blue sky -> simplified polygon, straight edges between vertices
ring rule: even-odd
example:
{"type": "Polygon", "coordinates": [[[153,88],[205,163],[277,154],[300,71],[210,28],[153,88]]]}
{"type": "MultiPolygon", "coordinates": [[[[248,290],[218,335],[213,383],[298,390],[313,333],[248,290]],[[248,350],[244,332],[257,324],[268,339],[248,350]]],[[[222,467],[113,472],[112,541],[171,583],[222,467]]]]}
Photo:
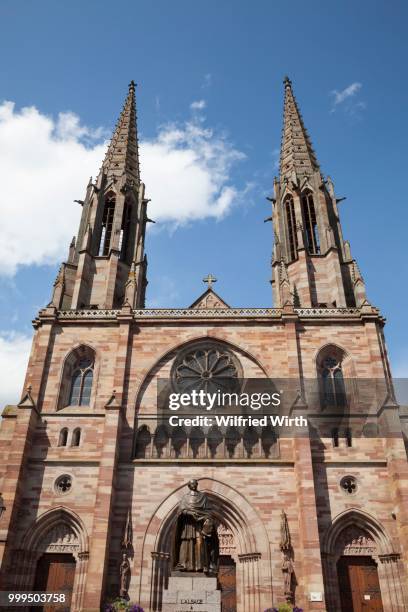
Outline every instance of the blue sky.
{"type": "Polygon", "coordinates": [[[365,278],[369,298],[388,319],[386,334],[395,374],[408,376],[408,357],[405,306],[408,300],[407,276],[406,121],[407,6],[402,2],[371,1],[331,3],[319,1],[162,1],[19,2],[3,0],[0,6],[0,146],[0,171],[5,188],[0,197],[0,206],[9,222],[0,232],[4,265],[0,270],[0,360],[5,383],[4,399],[11,401],[19,388],[31,334],[31,320],[48,299],[59,261],[64,258],[70,236],[76,233],[79,210],[71,200],[82,197],[90,173],[96,175],[103,155],[103,145],[117,118],[131,78],[138,82],[138,110],[142,177],[152,198],[149,215],[158,222],[148,236],[149,277],[148,304],[156,306],[189,306],[204,288],[201,278],[210,271],[219,278],[215,289],[233,306],[267,306],[273,304],[269,284],[272,228],[262,220],[271,214],[265,196],[271,193],[282,124],[283,76],[288,73],[323,171],[332,177],[338,196],[348,196],[341,206],[342,227],[365,278]],[[186,171],[186,158],[193,164],[186,171]]]}

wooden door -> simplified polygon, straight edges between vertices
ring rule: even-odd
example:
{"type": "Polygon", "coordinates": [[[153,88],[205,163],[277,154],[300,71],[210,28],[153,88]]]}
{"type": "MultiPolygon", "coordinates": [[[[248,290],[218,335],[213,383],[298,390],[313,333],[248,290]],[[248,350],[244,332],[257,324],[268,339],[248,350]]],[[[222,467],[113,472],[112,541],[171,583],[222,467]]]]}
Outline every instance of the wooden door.
{"type": "Polygon", "coordinates": [[[379,583],[377,567],[376,563],[371,557],[359,556],[342,556],[338,563],[338,575],[342,612],[383,612],[383,608],[379,583]]]}
{"type": "Polygon", "coordinates": [[[236,612],[237,605],[236,590],[236,570],[235,563],[232,557],[228,555],[220,555],[219,562],[219,570],[218,575],[219,587],[221,590],[221,608],[222,612],[236,612]]]}
{"type": "Polygon", "coordinates": [[[60,603],[51,605],[47,605],[42,608],[36,607],[32,609],[37,612],[42,609],[45,612],[69,612],[71,602],[75,572],[75,558],[70,554],[52,554],[47,553],[42,556],[37,565],[34,587],[34,591],[41,591],[51,593],[65,594],[65,603],[60,603]]]}

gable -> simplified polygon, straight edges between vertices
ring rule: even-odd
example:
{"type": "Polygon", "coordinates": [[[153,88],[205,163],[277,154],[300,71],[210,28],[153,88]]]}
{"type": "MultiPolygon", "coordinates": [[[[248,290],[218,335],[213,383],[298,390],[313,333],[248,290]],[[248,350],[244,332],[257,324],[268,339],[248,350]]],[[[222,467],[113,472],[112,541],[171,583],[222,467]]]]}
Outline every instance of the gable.
{"type": "Polygon", "coordinates": [[[189,308],[200,309],[228,308],[230,307],[212,288],[208,288],[205,292],[194,301],[189,308]]]}

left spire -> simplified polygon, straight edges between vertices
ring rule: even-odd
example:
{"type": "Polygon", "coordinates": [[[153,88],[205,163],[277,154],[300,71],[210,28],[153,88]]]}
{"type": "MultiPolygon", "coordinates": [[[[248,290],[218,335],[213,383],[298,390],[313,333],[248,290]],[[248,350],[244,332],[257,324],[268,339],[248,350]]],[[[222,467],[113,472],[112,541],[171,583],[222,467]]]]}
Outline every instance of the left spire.
{"type": "Polygon", "coordinates": [[[284,113],[280,159],[280,178],[283,180],[293,176],[293,172],[299,178],[306,176],[311,176],[319,167],[310,139],[306,130],[293,92],[291,80],[285,75],[284,82],[284,113]]]}
{"type": "Polygon", "coordinates": [[[145,195],[145,187],[140,180],[136,117],[135,82],[129,83],[129,89],[96,182],[89,180],[84,198],[80,200],[82,211],[77,240],[70,245],[68,261],[59,275],[54,288],[52,304],[57,308],[72,309],[90,308],[95,309],[115,309],[123,307],[124,303],[132,308],[143,307],[147,282],[146,277],[147,262],[144,251],[144,245],[147,216],[147,199],[145,195]]]}
{"type": "Polygon", "coordinates": [[[136,98],[135,90],[137,86],[133,80],[129,83],[128,93],[118,120],[101,169],[107,178],[118,178],[124,175],[139,184],[140,180],[139,157],[137,127],[136,98]]]}

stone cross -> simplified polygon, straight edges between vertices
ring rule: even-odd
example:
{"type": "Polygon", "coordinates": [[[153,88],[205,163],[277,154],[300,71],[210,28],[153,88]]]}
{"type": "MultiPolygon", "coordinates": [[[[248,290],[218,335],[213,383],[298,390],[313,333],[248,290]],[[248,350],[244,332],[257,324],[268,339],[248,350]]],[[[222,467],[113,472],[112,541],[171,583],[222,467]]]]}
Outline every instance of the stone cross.
{"type": "Polygon", "coordinates": [[[217,282],[217,280],[212,274],[208,274],[203,280],[204,283],[207,283],[209,289],[210,287],[211,289],[212,284],[216,282],[217,282]]]}

